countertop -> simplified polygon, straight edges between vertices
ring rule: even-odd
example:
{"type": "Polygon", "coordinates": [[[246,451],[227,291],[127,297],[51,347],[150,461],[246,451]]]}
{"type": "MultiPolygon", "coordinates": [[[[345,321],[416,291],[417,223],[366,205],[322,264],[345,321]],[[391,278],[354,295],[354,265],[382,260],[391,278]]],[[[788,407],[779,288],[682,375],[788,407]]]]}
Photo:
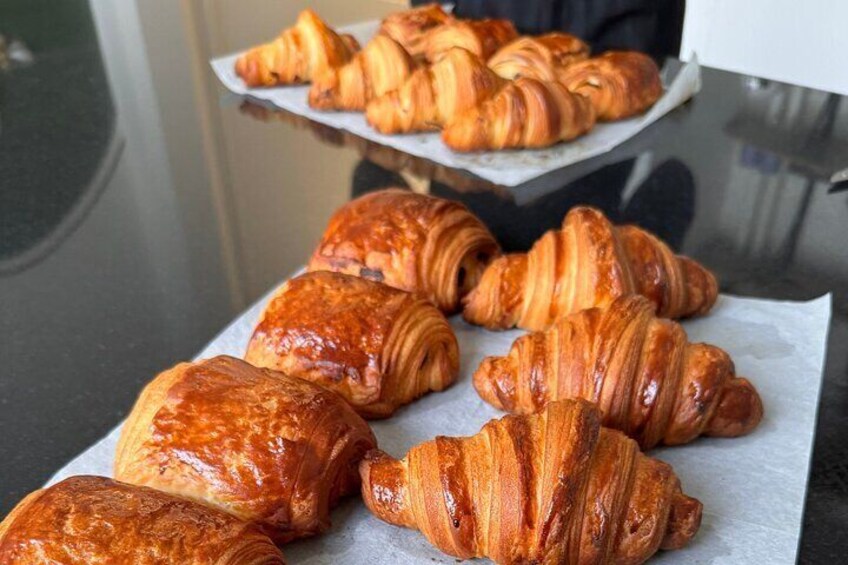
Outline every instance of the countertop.
{"type": "MultiPolygon", "coordinates": [[[[799,561],[817,563],[844,558],[848,532],[848,192],[829,178],[848,165],[848,102],[841,96],[704,68],[704,88],[697,97],[613,152],[514,188],[503,188],[226,93],[214,79],[206,60],[271,35],[300,8],[298,3],[279,9],[258,0],[241,12],[225,4],[151,2],[123,11],[121,2],[68,2],[67,14],[44,12],[50,26],[73,26],[73,32],[43,36],[26,27],[26,18],[0,19],[0,33],[17,33],[31,46],[36,62],[0,71],[0,361],[0,516],[76,454],[108,432],[126,414],[141,387],[159,371],[196,354],[226,323],[306,260],[332,211],[354,196],[386,186],[403,186],[464,202],[488,224],[507,250],[525,250],[575,204],[592,204],[617,221],[641,224],[716,272],[724,293],[801,301],[833,292],[833,312],[799,561]]],[[[370,1],[357,8],[329,0],[316,6],[343,23],[378,15],[392,6],[370,1]]]]}

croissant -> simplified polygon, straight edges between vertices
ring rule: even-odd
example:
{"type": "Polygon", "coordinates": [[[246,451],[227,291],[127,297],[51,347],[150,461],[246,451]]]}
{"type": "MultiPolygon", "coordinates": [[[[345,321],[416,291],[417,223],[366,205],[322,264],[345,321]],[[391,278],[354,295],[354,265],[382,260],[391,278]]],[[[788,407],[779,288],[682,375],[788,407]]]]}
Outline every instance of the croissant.
{"type": "Polygon", "coordinates": [[[315,75],[329,68],[339,66],[348,62],[359,47],[355,39],[349,35],[338,35],[311,10],[307,9],[301,12],[294,27],[285,30],[275,39],[268,43],[254,47],[238,58],[235,65],[235,71],[248,87],[262,87],[310,82],[315,75]]]}
{"type": "Polygon", "coordinates": [[[455,381],[459,365],[457,340],[444,315],[426,300],[377,282],[339,273],[316,271],[288,280],[269,302],[250,341],[245,359],[253,365],[278,370],[319,384],[342,395],[361,416],[368,418],[388,417],[399,407],[432,390],[442,390],[455,381]]]}
{"type": "Polygon", "coordinates": [[[29,565],[40,563],[83,565],[106,563],[131,563],[137,565],[188,563],[199,565],[283,565],[283,555],[258,528],[218,510],[147,488],[134,486],[95,476],[75,476],[49,487],[31,493],[18,504],[0,525],[0,563],[7,565],[29,565]]]}
{"type": "Polygon", "coordinates": [[[507,357],[486,357],[474,374],[474,386],[482,398],[497,408],[515,413],[530,413],[540,410],[549,402],[567,398],[582,398],[598,405],[603,415],[602,425],[620,430],[638,442],[644,450],[661,443],[672,445],[687,443],[702,434],[723,437],[735,437],[749,433],[757,426],[763,416],[763,406],[757,391],[748,380],[735,376],[734,364],[726,352],[712,345],[689,343],[682,327],[673,321],[655,318],[653,304],[644,297],[631,295],[616,299],[608,308],[593,308],[559,319],[546,331],[527,334],[515,340],[507,357]]]}
{"type": "Polygon", "coordinates": [[[493,261],[486,269],[478,285],[464,300],[464,316],[467,321],[493,329],[504,329],[516,326],[530,330],[544,330],[559,317],[589,308],[607,306],[615,299],[626,294],[640,294],[648,298],[657,308],[657,315],[664,318],[678,318],[706,313],[716,301],[718,288],[714,275],[695,261],[675,254],[658,238],[635,226],[614,226],[599,210],[581,206],[568,211],[560,231],[548,231],[527,253],[511,254],[493,261]]]}
{"type": "Polygon", "coordinates": [[[635,52],[612,51],[572,65],[562,70],[560,80],[569,90],[588,96],[596,110],[598,119],[602,121],[622,119],[642,112],[653,105],[661,96],[663,92],[659,71],[654,61],[647,55],[635,52]]]}
{"type": "Polygon", "coordinates": [[[413,60],[399,44],[386,35],[377,35],[345,65],[327,69],[315,76],[308,97],[309,105],[314,108],[324,110],[364,111],[367,102],[374,98],[399,87],[412,73],[414,66],[413,60]]]}
{"type": "Polygon", "coordinates": [[[581,95],[572,93],[558,82],[545,82],[530,78],[519,78],[503,87],[495,96],[463,114],[447,125],[442,133],[442,139],[447,146],[456,151],[464,152],[518,148],[541,148],[563,141],[573,139],[589,131],[595,124],[594,111],[588,99],[581,95]]]}
{"type": "Polygon", "coordinates": [[[560,32],[554,32],[534,37],[522,37],[502,47],[488,61],[488,66],[497,74],[505,79],[512,80],[522,77],[527,77],[545,81],[556,81],[564,68],[574,63],[588,58],[590,50],[587,44],[575,36],[560,32]]]}
{"type": "Polygon", "coordinates": [[[450,51],[437,63],[417,70],[398,88],[372,100],[366,107],[366,118],[369,124],[383,134],[393,134],[435,130],[494,94],[505,82],[486,66],[482,60],[465,49],[456,48],[450,51]]]}
{"type": "Polygon", "coordinates": [[[388,189],[367,194],[346,204],[333,215],[318,247],[313,254],[307,267],[309,271],[323,270],[340,272],[374,280],[428,299],[444,312],[451,313],[458,309],[461,298],[475,286],[488,262],[500,252],[498,244],[485,225],[460,203],[398,189],[388,189]]]}
{"type": "Polygon", "coordinates": [[[382,22],[378,32],[391,38],[401,45],[414,59],[423,58],[426,46],[426,32],[451,20],[451,16],[444,11],[439,3],[431,3],[411,9],[390,14],[382,22]]]}
{"type": "Polygon", "coordinates": [[[211,505],[257,525],[278,544],[322,532],[329,527],[329,511],[341,496],[354,492],[359,485],[355,467],[363,454],[377,444],[369,427],[338,394],[310,382],[273,371],[257,368],[233,357],[219,356],[202,362],[180,364],[156,377],[142,392],[122,430],[115,458],[115,479],[149,487],[211,505]]]}
{"type": "Polygon", "coordinates": [[[360,465],[363,498],[371,513],[391,524],[417,529],[439,550],[461,559],[486,557],[503,564],[542,563],[584,564],[597,563],[635,564],[644,562],[659,549],[677,549],[686,545],[700,527],[702,503],[682,493],[679,480],[669,465],[641,454],[636,443],[619,432],[600,427],[600,412],[584,401],[552,401],[542,412],[527,416],[509,416],[488,422],[475,436],[458,438],[440,436],[412,448],[401,461],[376,450],[369,453],[360,465]]]}
{"type": "Polygon", "coordinates": [[[517,38],[518,34],[514,26],[509,20],[501,19],[463,20],[453,19],[428,31],[424,39],[426,60],[432,63],[437,62],[453,48],[463,48],[485,61],[504,45],[517,38]]]}

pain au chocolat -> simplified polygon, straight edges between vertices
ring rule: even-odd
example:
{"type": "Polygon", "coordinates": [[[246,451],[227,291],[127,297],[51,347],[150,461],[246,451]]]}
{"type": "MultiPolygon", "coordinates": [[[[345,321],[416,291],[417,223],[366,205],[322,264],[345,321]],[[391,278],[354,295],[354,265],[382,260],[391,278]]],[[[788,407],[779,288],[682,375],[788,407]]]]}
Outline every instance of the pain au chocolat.
{"type": "Polygon", "coordinates": [[[446,313],[453,313],[459,308],[460,300],[475,286],[487,264],[500,253],[499,245],[483,223],[460,203],[400,189],[388,189],[368,194],[346,204],[332,216],[322,238],[307,267],[309,271],[324,270],[346,273],[377,281],[426,298],[446,313]]]}
{"type": "Polygon", "coordinates": [[[254,365],[273,369],[317,383],[342,395],[361,416],[368,418],[387,417],[401,406],[430,391],[439,391],[453,383],[458,375],[459,355],[456,338],[445,316],[427,300],[377,282],[345,274],[315,270],[287,281],[268,303],[250,341],[245,359],[254,365]]]}
{"type": "Polygon", "coordinates": [[[149,487],[211,505],[244,520],[255,523],[278,544],[320,533],[330,527],[329,512],[341,496],[355,492],[358,486],[357,465],[363,454],[377,443],[367,423],[336,393],[307,381],[250,365],[233,357],[221,356],[193,363],[182,363],[156,377],[142,392],[122,430],[115,461],[116,480],[149,487]]]}

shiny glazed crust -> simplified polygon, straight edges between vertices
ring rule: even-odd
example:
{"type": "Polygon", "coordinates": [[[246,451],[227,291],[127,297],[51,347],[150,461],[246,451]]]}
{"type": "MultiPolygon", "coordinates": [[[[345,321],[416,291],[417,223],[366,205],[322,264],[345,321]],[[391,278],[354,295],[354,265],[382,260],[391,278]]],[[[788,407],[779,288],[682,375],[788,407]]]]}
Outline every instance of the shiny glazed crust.
{"type": "Polygon", "coordinates": [[[517,38],[518,34],[510,20],[500,19],[462,20],[455,19],[432,29],[425,35],[425,56],[428,62],[434,63],[438,61],[453,48],[463,48],[485,61],[504,45],[517,38]]]}
{"type": "Polygon", "coordinates": [[[85,565],[105,563],[130,563],[141,565],[180,563],[219,565],[271,565],[284,563],[282,554],[258,528],[218,510],[187,500],[171,496],[152,489],[125,484],[101,477],[77,476],[32,493],[22,500],[0,525],[0,563],[7,565],[31,565],[37,563],[61,563],[65,565],[85,565]]]}
{"type": "Polygon", "coordinates": [[[515,413],[534,413],[555,399],[580,398],[596,403],[603,415],[602,424],[622,431],[647,449],[661,443],[672,445],[686,443],[702,434],[733,438],[751,432],[762,419],[763,408],[760,396],[748,380],[736,377],[733,363],[727,353],[715,346],[689,343],[682,327],[673,321],[655,318],[653,305],[645,297],[630,295],[615,300],[609,307],[589,309],[560,319],[546,331],[527,334],[515,340],[507,356],[485,358],[474,375],[474,386],[482,398],[497,408],[515,413]]]}
{"type": "Polygon", "coordinates": [[[307,9],[300,13],[295,26],[282,31],[278,37],[270,42],[254,47],[237,59],[235,67],[236,74],[243,80],[248,87],[262,87],[310,82],[315,75],[329,68],[339,66],[349,61],[359,47],[354,38],[348,35],[339,35],[328,26],[311,10],[307,9]]]}
{"type": "Polygon", "coordinates": [[[442,390],[454,382],[458,374],[459,358],[457,341],[444,315],[426,300],[377,282],[339,273],[317,271],[304,274],[285,283],[268,304],[250,341],[245,359],[254,365],[277,370],[317,383],[342,395],[361,416],[368,418],[388,417],[399,407],[432,390],[442,390]]]}
{"type": "Polygon", "coordinates": [[[308,271],[326,270],[349,274],[377,281],[428,299],[445,313],[458,310],[460,299],[474,287],[487,263],[499,253],[499,246],[484,224],[460,203],[398,189],[389,189],[368,194],[346,204],[332,216],[320,243],[309,262],[308,271]]]}
{"type": "Polygon", "coordinates": [[[442,138],[446,145],[456,151],[465,152],[525,148],[540,148],[576,138],[590,130],[595,124],[594,110],[586,97],[571,92],[559,83],[541,81],[531,78],[520,78],[507,84],[491,98],[458,117],[446,126],[442,133],[442,138]]]}
{"type": "Polygon", "coordinates": [[[367,103],[374,98],[399,87],[408,79],[414,68],[413,60],[399,44],[386,35],[377,35],[349,62],[341,66],[329,68],[315,75],[307,100],[312,108],[326,110],[364,111],[367,103]]]}
{"type": "Polygon", "coordinates": [[[682,493],[679,481],[670,466],[641,454],[636,443],[620,433],[600,427],[600,413],[584,401],[559,401],[550,403],[543,412],[528,416],[510,416],[488,422],[475,436],[458,438],[440,436],[412,448],[401,461],[375,450],[360,465],[363,498],[370,511],[386,522],[419,530],[436,548],[461,559],[485,556],[501,564],[544,563],[602,563],[635,564],[644,562],[659,549],[676,549],[685,546],[699,528],[702,503],[682,493]]]}
{"type": "Polygon", "coordinates": [[[516,326],[530,330],[544,330],[558,318],[587,308],[608,306],[614,299],[627,294],[640,294],[648,298],[657,308],[657,315],[664,318],[676,318],[704,314],[714,305],[719,290],[714,275],[693,260],[673,253],[667,245],[651,234],[634,226],[615,227],[599,210],[582,206],[572,209],[566,216],[561,230],[548,232],[536,242],[528,253],[508,255],[495,260],[487,268],[479,284],[465,299],[464,317],[467,321],[493,329],[504,329],[516,326]]]}
{"type": "Polygon", "coordinates": [[[444,11],[439,3],[431,3],[408,10],[392,13],[383,20],[378,32],[391,38],[402,46],[413,58],[423,58],[426,46],[426,32],[451,20],[451,16],[444,11]]]}
{"type": "Polygon", "coordinates": [[[663,90],[658,68],[650,57],[642,53],[626,51],[611,51],[570,66],[562,71],[559,79],[569,90],[588,96],[591,100],[600,121],[617,120],[641,113],[653,105],[662,95],[663,90]]]}
{"type": "Polygon", "coordinates": [[[154,488],[205,503],[259,525],[277,544],[322,532],[329,526],[329,512],[339,497],[354,491],[357,486],[356,465],[363,453],[377,444],[369,427],[340,396],[313,383],[250,365],[233,357],[221,356],[195,363],[182,363],[162,373],[145,387],[124,426],[116,452],[115,476],[118,480],[154,488]]]}
{"type": "Polygon", "coordinates": [[[449,51],[437,63],[417,69],[400,87],[374,99],[366,105],[366,118],[369,124],[378,131],[385,134],[394,134],[436,130],[495,94],[506,82],[486,66],[482,59],[462,48],[456,48],[449,51]]]}
{"type": "Polygon", "coordinates": [[[510,80],[526,77],[544,81],[556,81],[563,70],[572,64],[588,58],[590,50],[587,44],[575,36],[560,32],[554,32],[543,35],[522,37],[509,43],[497,51],[487,62],[488,66],[501,77],[510,80]]]}

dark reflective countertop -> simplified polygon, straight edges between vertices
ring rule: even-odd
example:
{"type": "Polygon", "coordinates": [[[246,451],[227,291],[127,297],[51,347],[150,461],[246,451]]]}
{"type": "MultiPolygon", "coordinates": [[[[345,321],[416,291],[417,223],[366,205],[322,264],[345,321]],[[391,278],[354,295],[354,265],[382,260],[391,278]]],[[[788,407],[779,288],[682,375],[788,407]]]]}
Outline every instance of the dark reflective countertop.
{"type": "MultiPolygon", "coordinates": [[[[800,554],[802,563],[841,559],[848,542],[848,206],[847,187],[829,181],[834,172],[848,167],[848,103],[843,97],[704,68],[704,88],[696,98],[611,153],[512,188],[498,186],[226,93],[214,79],[206,60],[271,35],[301,7],[297,1],[284,8],[257,0],[243,3],[138,3],[138,10],[122,10],[122,2],[72,2],[40,14],[58,34],[42,34],[19,13],[0,19],[0,33],[17,34],[31,47],[36,61],[0,72],[0,515],[123,418],[142,385],[163,368],[195,355],[229,320],[305,261],[332,211],[351,197],[386,186],[402,186],[462,201],[489,224],[507,250],[527,249],[542,232],[558,225],[568,208],[578,204],[596,205],[618,222],[633,222],[651,230],[717,272],[723,293],[804,301],[832,291],[833,314],[800,554]]],[[[340,23],[375,16],[393,8],[382,2],[344,3],[327,0],[316,7],[340,23]]]]}

